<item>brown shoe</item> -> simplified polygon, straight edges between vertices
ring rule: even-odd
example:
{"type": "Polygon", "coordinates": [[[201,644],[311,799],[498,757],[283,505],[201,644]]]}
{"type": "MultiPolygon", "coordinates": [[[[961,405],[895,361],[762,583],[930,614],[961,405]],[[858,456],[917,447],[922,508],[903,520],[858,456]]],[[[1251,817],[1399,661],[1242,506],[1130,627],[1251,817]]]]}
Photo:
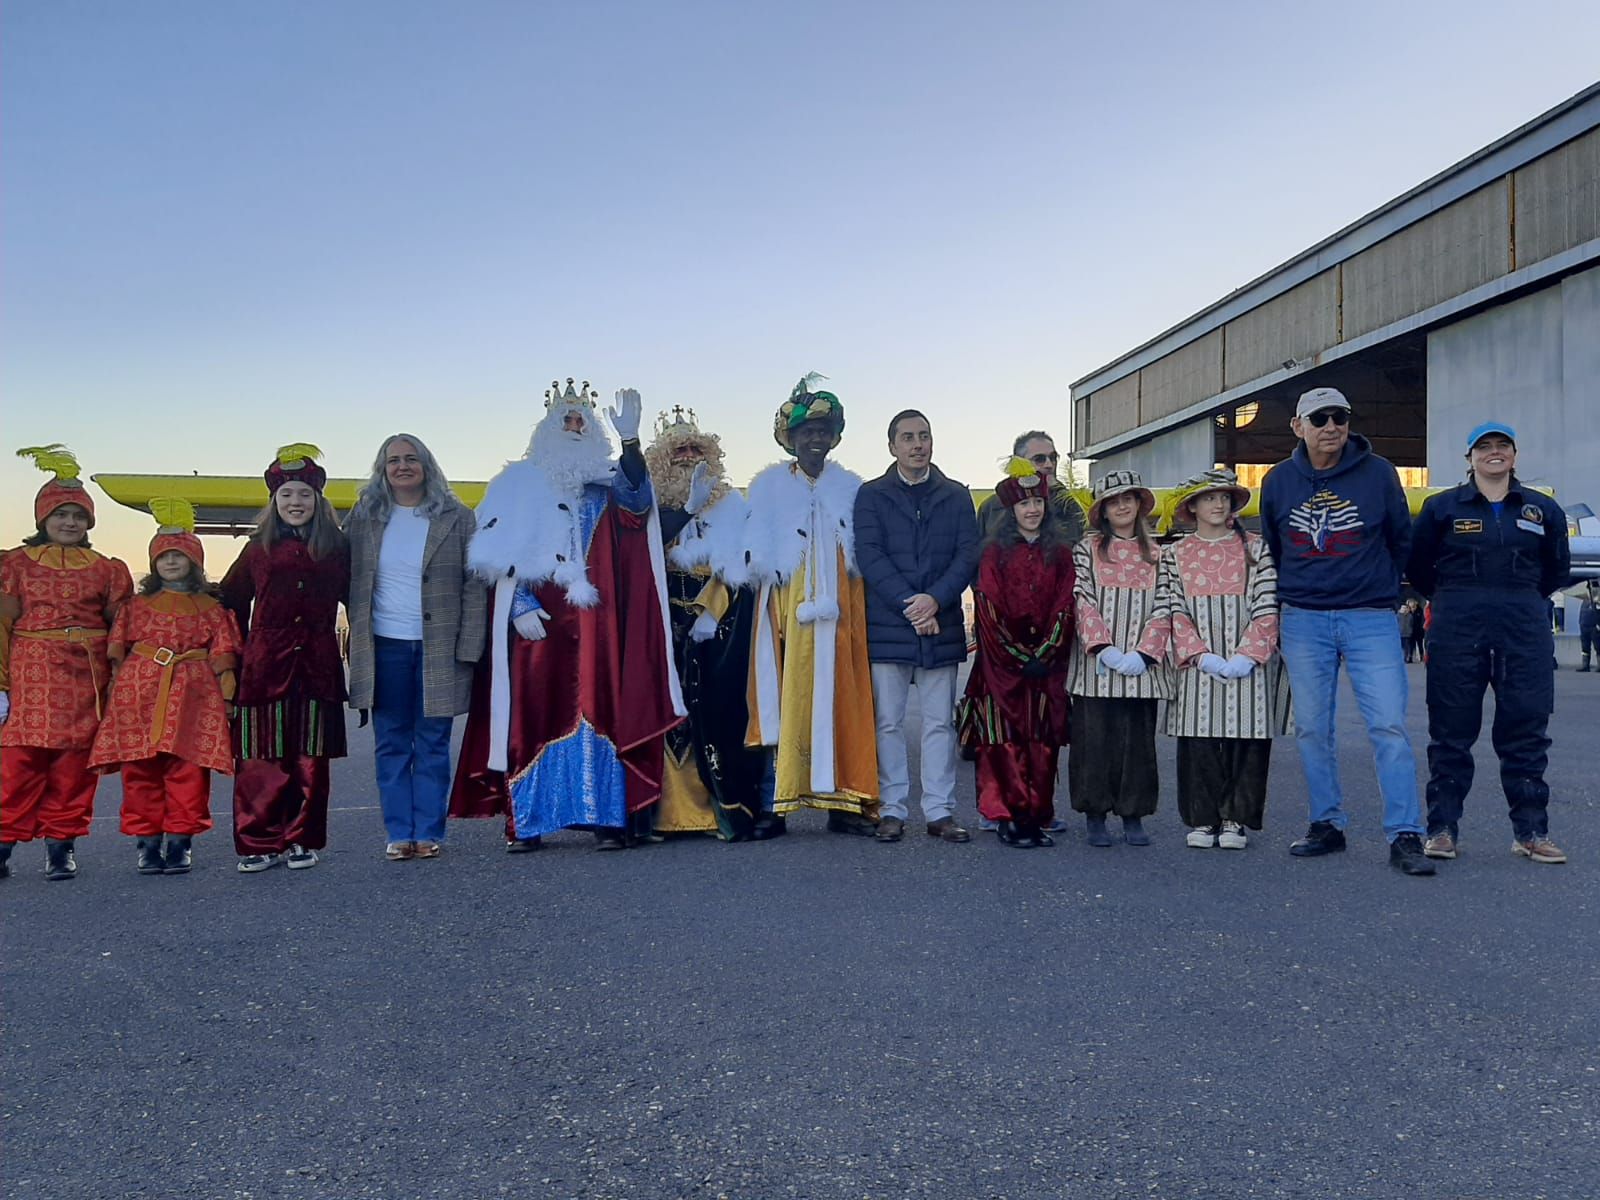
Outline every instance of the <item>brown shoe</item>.
{"type": "Polygon", "coordinates": [[[412,842],[391,842],[386,845],[385,856],[388,861],[395,862],[408,860],[414,857],[416,848],[412,842]]]}
{"type": "Polygon", "coordinates": [[[1423,850],[1424,855],[1430,858],[1452,860],[1457,857],[1457,849],[1455,840],[1448,831],[1442,831],[1428,835],[1424,843],[1423,850]]]}
{"type": "Polygon", "coordinates": [[[955,843],[964,843],[970,841],[971,836],[968,830],[958,825],[952,817],[945,817],[929,823],[926,828],[927,834],[945,841],[955,843]]]}
{"type": "Polygon", "coordinates": [[[902,839],[904,824],[902,819],[891,817],[881,818],[877,827],[876,840],[883,842],[896,842],[902,839]]]}
{"type": "Polygon", "coordinates": [[[1547,835],[1540,835],[1525,839],[1514,840],[1512,848],[1514,854],[1527,857],[1536,863],[1555,864],[1563,864],[1567,862],[1567,856],[1547,835]]]}
{"type": "Polygon", "coordinates": [[[419,859],[429,859],[439,857],[442,848],[439,843],[431,841],[420,841],[415,844],[414,856],[419,859]]]}

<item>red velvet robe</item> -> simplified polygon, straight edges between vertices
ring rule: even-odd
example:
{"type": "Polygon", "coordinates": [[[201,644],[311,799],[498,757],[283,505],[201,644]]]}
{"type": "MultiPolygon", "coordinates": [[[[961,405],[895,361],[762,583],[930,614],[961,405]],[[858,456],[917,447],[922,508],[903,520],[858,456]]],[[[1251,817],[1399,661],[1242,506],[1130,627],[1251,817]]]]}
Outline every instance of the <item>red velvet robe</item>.
{"type": "Polygon", "coordinates": [[[983,554],[974,591],[978,649],[961,707],[960,730],[963,743],[976,750],[979,809],[985,819],[1043,824],[1051,821],[1059,748],[1068,742],[1069,701],[1066,689],[1066,671],[1073,635],[1075,573],[1069,548],[1058,546],[1053,561],[1046,561],[1038,544],[1018,543],[1008,546],[990,545],[983,554]],[[1045,675],[1031,679],[1022,670],[1031,657],[1049,668],[1045,675]]]}

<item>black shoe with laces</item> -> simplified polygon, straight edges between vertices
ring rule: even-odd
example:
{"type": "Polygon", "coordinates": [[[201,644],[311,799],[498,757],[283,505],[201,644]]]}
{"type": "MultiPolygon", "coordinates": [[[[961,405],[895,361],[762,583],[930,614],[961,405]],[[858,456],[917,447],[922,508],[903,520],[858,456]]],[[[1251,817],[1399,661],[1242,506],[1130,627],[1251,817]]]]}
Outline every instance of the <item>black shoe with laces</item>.
{"type": "Polygon", "coordinates": [[[1408,875],[1429,876],[1436,874],[1435,864],[1425,855],[1421,838],[1417,833],[1402,833],[1390,844],[1390,865],[1408,875]]]}
{"type": "Polygon", "coordinates": [[[1344,832],[1329,822],[1312,822],[1303,837],[1292,844],[1289,852],[1296,857],[1315,857],[1345,850],[1346,842],[1344,832]]]}

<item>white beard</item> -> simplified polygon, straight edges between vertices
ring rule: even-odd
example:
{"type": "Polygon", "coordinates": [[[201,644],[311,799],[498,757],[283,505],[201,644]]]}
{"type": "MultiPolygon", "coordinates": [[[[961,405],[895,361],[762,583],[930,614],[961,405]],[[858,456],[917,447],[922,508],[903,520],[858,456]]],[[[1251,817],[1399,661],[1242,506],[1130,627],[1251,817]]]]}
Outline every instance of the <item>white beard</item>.
{"type": "Polygon", "coordinates": [[[556,489],[567,495],[577,495],[587,483],[608,483],[614,470],[611,454],[611,446],[594,410],[570,404],[552,408],[533,430],[526,457],[541,470],[556,489]],[[562,428],[567,412],[576,412],[583,418],[584,428],[582,434],[574,434],[562,428]]]}

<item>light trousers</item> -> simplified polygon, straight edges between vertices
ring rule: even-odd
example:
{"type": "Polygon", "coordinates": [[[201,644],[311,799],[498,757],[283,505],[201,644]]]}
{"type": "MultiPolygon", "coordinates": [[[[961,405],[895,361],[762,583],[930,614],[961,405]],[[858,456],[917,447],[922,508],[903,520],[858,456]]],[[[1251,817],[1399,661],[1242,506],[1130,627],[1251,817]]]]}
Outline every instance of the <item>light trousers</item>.
{"type": "Polygon", "coordinates": [[[894,817],[904,822],[908,814],[909,772],[905,724],[910,688],[917,687],[921,717],[920,763],[922,811],[929,822],[952,816],[954,808],[957,753],[957,737],[954,720],[958,666],[924,668],[906,664],[873,662],[871,668],[876,724],[880,818],[894,817]]]}

